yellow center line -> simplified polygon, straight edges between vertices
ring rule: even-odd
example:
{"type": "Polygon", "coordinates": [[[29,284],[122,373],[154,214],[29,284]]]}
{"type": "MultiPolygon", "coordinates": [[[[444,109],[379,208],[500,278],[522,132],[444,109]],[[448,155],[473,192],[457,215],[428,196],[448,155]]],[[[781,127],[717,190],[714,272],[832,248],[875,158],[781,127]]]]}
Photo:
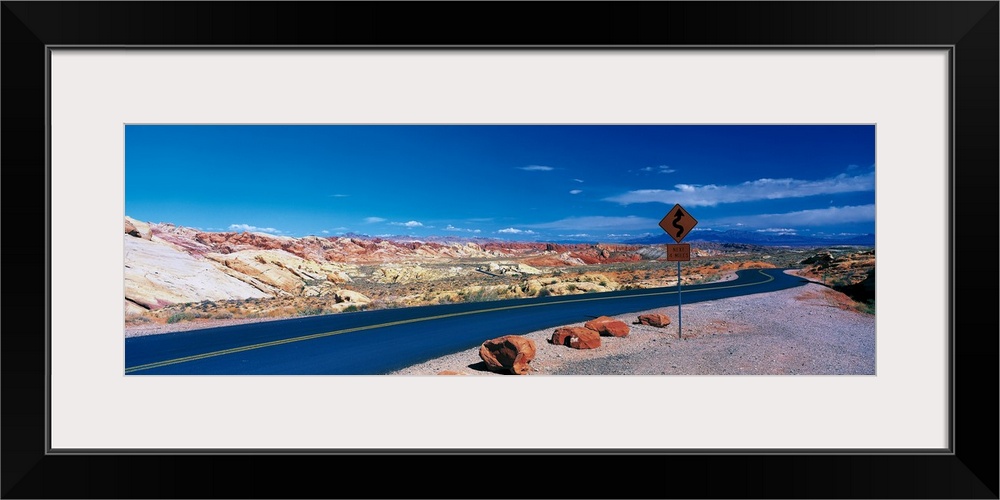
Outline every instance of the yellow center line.
{"type": "MultiPolygon", "coordinates": [[[[592,297],[553,302],[536,303],[515,305],[437,315],[362,326],[284,339],[215,351],[129,367],[124,370],[126,374],[149,369],[225,355],[291,343],[317,339],[347,333],[440,319],[468,315],[532,307],[591,301],[654,296],[676,294],[677,290],[634,295],[607,297],[592,297]]],[[[699,289],[687,290],[688,293],[758,285],[773,281],[773,277],[758,269],[759,273],[768,278],[760,282],[710,287],[699,289]]]]}

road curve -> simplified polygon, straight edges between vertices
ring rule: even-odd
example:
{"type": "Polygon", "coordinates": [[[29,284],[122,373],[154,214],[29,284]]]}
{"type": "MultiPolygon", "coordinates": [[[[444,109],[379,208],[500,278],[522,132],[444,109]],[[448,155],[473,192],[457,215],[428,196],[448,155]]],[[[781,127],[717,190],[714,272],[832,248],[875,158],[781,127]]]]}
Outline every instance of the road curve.
{"type": "MultiPolygon", "coordinates": [[[[129,338],[125,339],[125,375],[377,375],[477,346],[488,339],[510,334],[525,334],[542,329],[586,321],[602,315],[615,315],[678,305],[677,287],[667,287],[577,295],[378,310],[308,317],[129,338]]],[[[681,287],[681,304],[780,290],[804,285],[808,280],[786,274],[783,269],[737,270],[737,280],[681,287]]]]}

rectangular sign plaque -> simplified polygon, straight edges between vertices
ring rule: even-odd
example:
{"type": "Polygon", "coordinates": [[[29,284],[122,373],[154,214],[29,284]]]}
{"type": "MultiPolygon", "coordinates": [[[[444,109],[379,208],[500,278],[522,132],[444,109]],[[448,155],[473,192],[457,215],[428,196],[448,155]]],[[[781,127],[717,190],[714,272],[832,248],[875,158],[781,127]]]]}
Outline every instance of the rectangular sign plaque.
{"type": "Polygon", "coordinates": [[[667,261],[690,261],[691,257],[690,244],[667,244],[667,261]]]}

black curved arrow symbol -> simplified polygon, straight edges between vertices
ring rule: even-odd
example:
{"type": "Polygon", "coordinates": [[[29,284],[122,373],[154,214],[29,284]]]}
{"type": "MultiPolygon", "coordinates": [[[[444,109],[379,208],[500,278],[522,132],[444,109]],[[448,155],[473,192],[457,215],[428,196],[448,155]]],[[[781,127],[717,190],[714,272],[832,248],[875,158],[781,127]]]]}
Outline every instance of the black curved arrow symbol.
{"type": "Polygon", "coordinates": [[[680,238],[683,233],[685,228],[678,223],[683,217],[683,214],[680,208],[678,208],[674,216],[674,219],[671,224],[674,227],[678,229],[675,237],[680,238]]]}

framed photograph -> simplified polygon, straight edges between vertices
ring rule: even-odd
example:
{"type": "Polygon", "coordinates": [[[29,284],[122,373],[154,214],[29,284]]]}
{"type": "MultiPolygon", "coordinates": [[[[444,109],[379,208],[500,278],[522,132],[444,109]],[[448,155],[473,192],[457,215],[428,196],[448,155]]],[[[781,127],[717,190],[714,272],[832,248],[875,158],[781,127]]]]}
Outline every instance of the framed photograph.
{"type": "MultiPolygon", "coordinates": [[[[622,458],[644,479],[627,486],[563,478],[541,497],[893,497],[998,498],[996,430],[978,423],[996,421],[996,315],[968,304],[997,292],[974,276],[996,276],[991,241],[978,241],[996,226],[998,2],[559,3],[608,31],[585,29],[518,3],[399,3],[3,2],[4,164],[9,177],[8,222],[45,219],[44,246],[8,244],[10,269],[44,269],[44,279],[21,277],[41,290],[8,300],[8,334],[4,336],[4,497],[300,497],[323,481],[288,484],[287,472],[312,461],[356,475],[371,467],[394,472],[388,484],[366,485],[351,497],[479,496],[483,471],[459,467],[486,458],[524,463],[523,472],[545,475],[553,459],[585,466],[622,458]],[[516,322],[528,299],[564,304],[664,285],[647,269],[590,279],[539,281],[554,259],[585,261],[578,244],[629,259],[646,241],[667,246],[657,265],[676,274],[678,314],[682,284],[691,292],[714,287],[710,266],[683,281],[680,263],[715,247],[683,244],[724,230],[779,242],[822,241],[835,248],[866,247],[850,275],[810,276],[837,291],[860,288],[867,272],[872,298],[857,330],[844,327],[837,308],[791,307],[770,329],[804,330],[808,315],[830,315],[810,336],[811,354],[781,352],[782,367],[765,371],[759,351],[724,363],[678,347],[643,345],[647,353],[713,365],[696,375],[670,361],[647,373],[624,350],[614,361],[631,367],[617,376],[593,367],[557,376],[494,376],[496,361],[475,348],[453,365],[435,364],[414,376],[377,376],[410,364],[424,316],[402,317],[417,303],[459,332],[474,305],[489,303],[490,323],[516,322]],[[210,320],[283,318],[298,315],[294,334],[271,338],[256,321],[238,336],[259,338],[231,345],[224,328],[198,349],[153,330],[210,320]],[[401,255],[391,262],[316,260],[301,256],[343,243],[401,255]],[[444,287],[435,272],[464,284],[463,264],[508,288],[444,287]],[[415,460],[462,474],[449,485],[422,486],[415,460]],[[379,327],[388,332],[380,345],[318,347],[379,327]],[[421,267],[414,254],[446,247],[454,259],[421,267]],[[42,327],[12,327],[15,311],[38,311],[42,327]],[[296,357],[293,365],[261,360],[278,347],[296,357]],[[444,17],[490,18],[499,25],[445,23],[444,17]],[[549,33],[540,40],[515,36],[504,25],[549,33]],[[519,262],[485,255],[506,256],[515,242],[525,253],[519,262]],[[246,305],[267,292],[285,302],[246,305]],[[702,173],[668,181],[679,169],[702,173]],[[327,314],[345,323],[318,325],[327,314]],[[267,479],[271,466],[286,479],[267,479]],[[390,282],[407,290],[383,293],[390,282]]],[[[825,258],[796,251],[760,253],[760,282],[793,284],[780,263],[825,258]]],[[[713,302],[692,303],[683,320],[693,327],[713,302]]],[[[533,360],[539,375],[572,350],[533,360]]],[[[508,370],[523,374],[530,359],[520,353],[508,370]]],[[[607,345],[622,338],[605,324],[607,345]]],[[[426,350],[454,351],[457,341],[426,350]]]]}

